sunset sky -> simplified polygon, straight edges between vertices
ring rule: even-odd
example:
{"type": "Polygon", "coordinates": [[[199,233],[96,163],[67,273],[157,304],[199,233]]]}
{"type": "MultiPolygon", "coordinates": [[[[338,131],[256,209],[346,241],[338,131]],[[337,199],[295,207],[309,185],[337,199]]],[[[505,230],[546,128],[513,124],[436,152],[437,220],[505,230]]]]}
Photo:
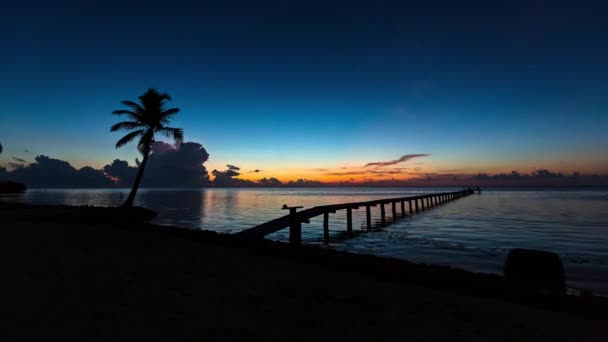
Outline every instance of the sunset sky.
{"type": "Polygon", "coordinates": [[[4,147],[0,165],[7,167],[16,157],[31,162],[39,153],[67,161],[78,167],[88,165],[99,168],[117,158],[133,162],[138,155],[134,144],[117,150],[113,147],[120,134],[108,132],[111,125],[121,120],[110,112],[121,107],[120,100],[135,100],[150,86],[173,95],[172,105],[182,109],[172,126],[185,128],[185,140],[201,143],[211,155],[206,169],[223,169],[227,163],[242,167],[242,178],[276,177],[282,180],[304,178],[324,181],[406,179],[427,173],[473,174],[548,169],[553,171],[608,174],[608,24],[602,2],[527,2],[459,1],[452,6],[413,5],[400,1],[253,1],[145,2],[146,6],[107,1],[64,1],[36,3],[26,1],[4,4],[0,17],[0,141],[4,147]],[[387,165],[365,165],[369,163],[393,161],[407,155],[420,155],[387,165]]]}

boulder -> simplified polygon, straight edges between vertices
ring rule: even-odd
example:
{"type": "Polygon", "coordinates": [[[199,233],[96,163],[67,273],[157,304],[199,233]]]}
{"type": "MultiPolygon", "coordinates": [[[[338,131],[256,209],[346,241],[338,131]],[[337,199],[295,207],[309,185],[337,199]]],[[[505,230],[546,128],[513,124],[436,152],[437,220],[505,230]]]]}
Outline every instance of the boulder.
{"type": "Polygon", "coordinates": [[[512,249],[508,255],[504,265],[504,275],[508,284],[519,289],[545,292],[560,293],[565,293],[566,287],[566,282],[565,273],[562,261],[558,255],[554,253],[545,251],[528,249],[512,249]]]}

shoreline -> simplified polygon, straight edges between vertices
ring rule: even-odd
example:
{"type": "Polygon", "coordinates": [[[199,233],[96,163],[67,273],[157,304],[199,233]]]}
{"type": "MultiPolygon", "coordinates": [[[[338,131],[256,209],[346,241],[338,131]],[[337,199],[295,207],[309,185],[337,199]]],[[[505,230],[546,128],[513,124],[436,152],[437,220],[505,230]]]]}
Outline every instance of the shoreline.
{"type": "MultiPolygon", "coordinates": [[[[371,338],[424,340],[444,336],[449,332],[474,341],[495,340],[507,334],[523,341],[549,337],[568,340],[583,336],[600,340],[608,336],[604,323],[608,317],[608,300],[602,297],[578,297],[519,293],[508,289],[501,276],[465,271],[444,266],[422,265],[397,259],[350,253],[306,245],[295,248],[284,243],[266,240],[241,242],[227,234],[145,223],[75,222],[37,220],[31,212],[25,217],[3,221],[0,258],[4,263],[1,287],[4,322],[19,322],[2,330],[11,337],[29,336],[43,330],[45,336],[91,338],[90,331],[96,331],[97,341],[113,337],[153,336],[157,338],[208,337],[213,340],[233,340],[239,337],[258,338],[281,341],[296,337],[305,340],[349,339],[362,342],[371,338]],[[441,329],[433,328],[435,322],[440,322],[441,329]]],[[[0,207],[0,217],[6,213],[6,208],[0,207]]]]}
{"type": "MultiPolygon", "coordinates": [[[[203,243],[209,243],[227,247],[245,250],[257,254],[289,259],[319,265],[336,270],[363,274],[381,279],[401,282],[433,288],[456,291],[546,307],[551,299],[568,302],[572,299],[587,303],[595,301],[602,302],[608,310],[608,298],[570,288],[579,294],[550,295],[535,293],[522,293],[507,287],[502,274],[478,272],[447,265],[417,263],[399,258],[363,253],[353,253],[346,251],[328,248],[314,244],[303,244],[299,246],[292,246],[287,242],[264,239],[250,240],[237,238],[233,234],[168,225],[149,223],[157,214],[153,211],[140,207],[134,207],[125,212],[123,208],[111,207],[52,205],[38,205],[14,203],[0,202],[0,213],[7,222],[48,222],[64,224],[77,224],[91,226],[103,225],[107,229],[127,230],[182,238],[203,243]],[[12,217],[5,212],[16,210],[24,211],[12,217]]],[[[586,315],[585,310],[575,309],[586,315]]],[[[599,312],[590,312],[591,317],[599,312]]],[[[559,310],[559,306],[551,308],[559,310]]]]}

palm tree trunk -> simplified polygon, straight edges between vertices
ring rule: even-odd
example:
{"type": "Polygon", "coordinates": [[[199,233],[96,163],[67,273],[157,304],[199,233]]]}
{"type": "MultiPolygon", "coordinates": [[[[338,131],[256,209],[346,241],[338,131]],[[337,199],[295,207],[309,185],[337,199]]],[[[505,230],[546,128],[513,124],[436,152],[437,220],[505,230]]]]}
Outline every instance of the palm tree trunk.
{"type": "Polygon", "coordinates": [[[140,184],[141,180],[143,176],[144,170],[148,160],[149,152],[146,152],[143,157],[142,163],[140,164],[136,178],[132,188],[127,199],[122,205],[122,207],[132,207],[134,202],[135,197],[140,184]]]}

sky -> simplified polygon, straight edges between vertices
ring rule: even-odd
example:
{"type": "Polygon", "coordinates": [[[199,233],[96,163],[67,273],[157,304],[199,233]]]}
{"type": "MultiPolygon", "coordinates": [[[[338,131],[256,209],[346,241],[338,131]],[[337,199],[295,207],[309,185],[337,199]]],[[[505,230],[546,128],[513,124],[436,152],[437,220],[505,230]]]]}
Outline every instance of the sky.
{"type": "Polygon", "coordinates": [[[608,7],[600,1],[451,1],[411,4],[405,1],[175,1],[168,2],[92,1],[14,1],[3,5],[0,21],[0,142],[4,147],[0,165],[7,166],[15,157],[31,162],[37,154],[65,160],[78,167],[89,165],[99,169],[116,158],[133,162],[138,155],[135,145],[113,148],[121,133],[110,133],[109,126],[121,120],[110,112],[121,108],[120,100],[135,100],[150,86],[172,95],[171,105],[181,109],[172,125],[184,128],[186,141],[201,143],[210,155],[207,170],[224,169],[226,164],[240,165],[244,178],[276,177],[282,180],[304,178],[324,181],[406,179],[423,174],[474,174],[547,169],[563,173],[608,174],[608,22],[604,16],[608,7]]]}

